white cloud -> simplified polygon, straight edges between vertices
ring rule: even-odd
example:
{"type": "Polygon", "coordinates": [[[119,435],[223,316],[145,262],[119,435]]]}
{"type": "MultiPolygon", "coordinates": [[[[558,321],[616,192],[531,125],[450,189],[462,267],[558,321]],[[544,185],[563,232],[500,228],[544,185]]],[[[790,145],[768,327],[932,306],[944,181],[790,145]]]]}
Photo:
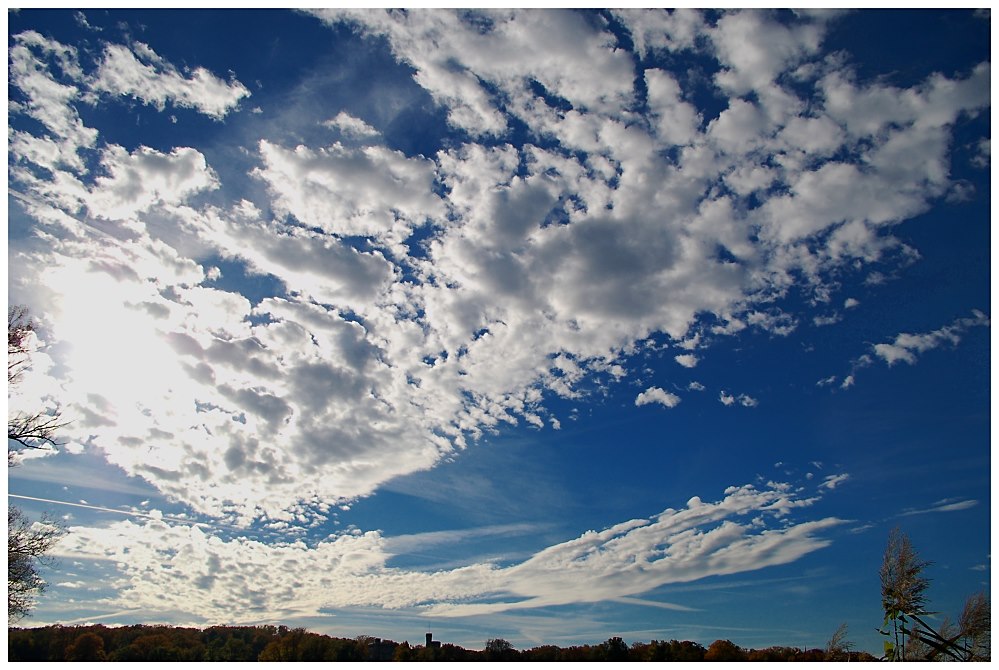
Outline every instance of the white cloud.
{"type": "Polygon", "coordinates": [[[980,140],[976,146],[977,153],[972,159],[972,164],[977,167],[984,168],[990,165],[991,150],[990,143],[990,138],[985,138],[980,140]]]}
{"type": "Polygon", "coordinates": [[[842,320],[842,316],[838,313],[834,313],[829,315],[817,315],[813,317],[813,324],[818,327],[833,325],[842,320]]]}
{"type": "MultiPolygon", "coordinates": [[[[933,75],[916,90],[903,90],[878,83],[859,87],[851,80],[849,73],[837,72],[829,74],[820,82],[826,102],[825,107],[833,120],[845,124],[848,132],[856,136],[875,134],[891,124],[910,125],[918,120],[918,128],[939,128],[952,124],[960,113],[973,113],[989,104],[988,83],[990,76],[990,63],[981,63],[972,72],[968,78],[956,81],[940,75],[933,75]]],[[[894,133],[888,137],[898,137],[894,133]]]]}
{"type": "Polygon", "coordinates": [[[378,131],[363,120],[353,116],[347,112],[341,111],[337,116],[323,123],[323,125],[340,131],[343,135],[356,138],[371,137],[381,135],[378,131]]]}
{"type": "Polygon", "coordinates": [[[807,154],[809,158],[825,156],[829,155],[841,146],[845,140],[844,134],[840,126],[827,117],[812,118],[808,117],[797,117],[789,120],[787,124],[779,134],[780,141],[785,142],[789,150],[799,150],[807,154]]]}
{"type": "MultiPolygon", "coordinates": [[[[78,561],[114,562],[118,574],[107,583],[114,593],[101,599],[100,607],[124,607],[145,612],[150,623],[173,617],[183,621],[231,624],[318,614],[321,609],[354,607],[411,608],[432,616],[460,616],[636,596],[667,584],[687,583],[712,576],[735,574],[788,563],[830,544],[820,533],[843,522],[833,518],[798,523],[790,520],[796,510],[812,505],[816,499],[797,496],[792,487],[758,489],[750,485],[728,488],[720,502],[704,502],[695,496],[681,509],[668,509],[649,519],[634,519],[545,548],[523,562],[507,567],[479,563],[431,573],[386,567],[394,552],[438,541],[453,541],[470,532],[434,537],[387,538],[376,532],[342,534],[309,546],[299,541],[275,545],[244,537],[225,539],[196,526],[176,525],[157,520],[116,522],[106,527],[72,527],[54,553],[78,561]],[[233,602],[243,603],[238,612],[231,608],[233,602]]],[[[472,530],[471,534],[522,533],[519,526],[472,530]]],[[[77,594],[78,602],[86,602],[86,594],[77,594]]]]}
{"type": "MultiPolygon", "coordinates": [[[[82,77],[76,49],[46,38],[34,31],[27,31],[14,36],[14,44],[9,50],[9,82],[23,93],[26,99],[23,103],[11,102],[9,111],[14,119],[18,113],[30,116],[43,125],[53,137],[49,138],[37,137],[21,131],[13,131],[11,137],[11,149],[14,155],[43,166],[50,165],[66,167],[77,172],[84,172],[84,164],[79,154],[79,150],[92,147],[97,138],[97,131],[84,125],[73,103],[82,95],[77,81],[82,77]],[[56,64],[63,73],[61,78],[54,73],[56,64]]],[[[13,166],[11,177],[30,179],[29,174],[23,174],[13,166]]]]}
{"type": "Polygon", "coordinates": [[[737,403],[744,407],[754,407],[758,405],[758,401],[755,399],[745,394],[733,395],[722,390],[719,395],[719,401],[726,406],[732,406],[737,403]]]}
{"type": "Polygon", "coordinates": [[[873,345],[873,352],[890,366],[900,361],[910,364],[915,364],[918,355],[948,343],[956,346],[960,341],[961,334],[971,327],[982,326],[988,327],[990,323],[988,316],[977,310],[973,310],[974,318],[958,318],[951,324],[934,331],[918,334],[902,333],[896,336],[893,342],[873,345]]]}
{"type": "Polygon", "coordinates": [[[823,32],[821,24],[802,22],[790,28],[770,19],[764,11],[744,11],[727,14],[720,19],[711,34],[720,62],[727,67],[716,75],[716,79],[721,87],[737,94],[742,94],[752,90],[765,91],[780,74],[793,67],[804,58],[818,50],[823,32]]]}
{"type": "Polygon", "coordinates": [[[485,537],[510,537],[523,536],[536,533],[540,529],[536,524],[514,523],[459,530],[436,531],[405,535],[401,535],[383,538],[383,544],[386,552],[393,555],[418,554],[429,548],[444,545],[457,545],[467,540],[485,537]]]}
{"type": "Polygon", "coordinates": [[[478,10],[462,13],[415,10],[406,13],[339,10],[320,10],[315,13],[328,23],[349,20],[371,33],[388,37],[397,58],[415,68],[414,79],[448,109],[450,123],[475,135],[498,135],[507,128],[507,121],[485,84],[493,85],[508,96],[515,112],[528,117],[531,105],[539,101],[529,87],[532,80],[575,105],[600,112],[615,112],[632,99],[630,61],[624,52],[611,47],[612,35],[588,25],[583,16],[572,12],[497,10],[478,10]]]}
{"type": "Polygon", "coordinates": [[[682,8],[672,11],[653,9],[629,9],[615,10],[614,15],[629,29],[637,51],[644,56],[656,50],[671,50],[682,51],[694,48],[697,37],[705,33],[706,25],[700,13],[692,10],[682,8]]]}
{"type": "Polygon", "coordinates": [[[820,488],[824,488],[830,490],[832,490],[845,481],[850,478],[849,474],[845,473],[830,475],[826,476],[820,486],[820,488]]]}
{"type": "Polygon", "coordinates": [[[192,148],[176,148],[168,155],[146,147],[140,147],[130,154],[118,145],[111,145],[102,152],[101,168],[105,175],[97,177],[87,200],[88,209],[93,216],[109,219],[127,219],[157,203],[171,205],[181,204],[190,194],[219,187],[217,177],[208,165],[203,154],[192,148]]]}
{"type": "Polygon", "coordinates": [[[442,201],[431,191],[435,174],[433,163],[423,158],[408,158],[399,152],[380,147],[347,148],[338,143],[324,149],[313,150],[301,145],[290,151],[262,139],[259,149],[264,166],[253,173],[266,182],[274,198],[274,205],[279,214],[291,214],[305,224],[339,236],[363,235],[381,239],[396,252],[404,255],[407,251],[400,246],[412,228],[444,215],[442,201]]]}
{"type": "Polygon", "coordinates": [[[83,28],[89,30],[99,32],[103,29],[94,26],[89,23],[85,15],[82,11],[76,11],[73,16],[76,23],[83,28]]]}
{"type": "Polygon", "coordinates": [[[846,390],[856,384],[856,372],[873,364],[875,355],[891,367],[900,361],[913,366],[923,353],[945,345],[957,346],[968,329],[981,326],[990,327],[990,317],[979,310],[972,310],[973,317],[959,317],[950,324],[926,333],[899,333],[892,341],[871,345],[871,354],[864,354],[852,361],[850,374],[845,377],[839,388],[846,390]]]}
{"type": "Polygon", "coordinates": [[[216,119],[222,119],[235,107],[242,98],[249,96],[249,90],[238,81],[233,80],[228,83],[201,67],[196,68],[187,76],[178,71],[176,67],[157,54],[154,50],[144,43],[136,42],[130,47],[112,44],[107,45],[98,70],[91,83],[91,88],[96,92],[133,97],[163,110],[167,101],[177,106],[191,108],[216,119]]]}
{"type": "Polygon", "coordinates": [[[680,397],[672,393],[665,391],[658,387],[653,386],[639,394],[635,400],[635,406],[641,406],[651,404],[660,404],[668,408],[675,408],[681,401],[680,397]]]}
{"type": "Polygon", "coordinates": [[[695,368],[699,361],[698,357],[692,354],[682,354],[674,357],[677,363],[684,367],[689,368],[695,368]]]}
{"type": "Polygon", "coordinates": [[[690,144],[697,136],[701,120],[694,106],[682,100],[682,92],[679,84],[671,74],[660,70],[646,70],[646,83],[648,91],[648,100],[650,111],[656,123],[656,129],[659,140],[666,144],[683,145],[690,144]]]}

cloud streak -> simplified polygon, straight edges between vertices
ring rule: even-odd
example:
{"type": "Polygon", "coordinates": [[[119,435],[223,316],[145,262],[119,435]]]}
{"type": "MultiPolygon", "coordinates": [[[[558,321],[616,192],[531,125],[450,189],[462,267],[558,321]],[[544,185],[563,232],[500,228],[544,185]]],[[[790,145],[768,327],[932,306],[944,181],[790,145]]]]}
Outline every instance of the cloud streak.
{"type": "Polygon", "coordinates": [[[908,516],[935,513],[955,512],[970,509],[978,505],[979,501],[966,499],[946,499],[937,502],[929,507],[922,509],[909,509],[901,513],[900,516],[908,516]]]}

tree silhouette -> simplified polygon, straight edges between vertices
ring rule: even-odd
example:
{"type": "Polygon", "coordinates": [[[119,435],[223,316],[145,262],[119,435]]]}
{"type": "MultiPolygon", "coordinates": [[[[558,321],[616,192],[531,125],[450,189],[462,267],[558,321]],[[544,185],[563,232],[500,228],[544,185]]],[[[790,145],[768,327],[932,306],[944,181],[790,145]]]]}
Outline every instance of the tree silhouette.
{"type": "MultiPolygon", "coordinates": [[[[58,445],[56,438],[57,431],[66,426],[58,413],[40,412],[33,413],[18,412],[12,416],[8,415],[8,440],[16,443],[25,448],[41,448],[58,445]]],[[[8,310],[8,390],[20,380],[30,361],[31,341],[35,326],[25,306],[11,306],[8,310]]],[[[8,463],[12,464],[14,453],[8,448],[8,463]]]]}
{"type": "MultiPolygon", "coordinates": [[[[47,555],[62,533],[61,528],[51,519],[45,517],[39,522],[30,521],[18,507],[8,505],[8,618],[18,620],[28,614],[37,595],[44,589],[45,584],[38,573],[38,566],[47,562],[47,555]]],[[[8,419],[8,466],[17,465],[10,447],[11,441],[28,448],[38,448],[56,444],[55,432],[65,424],[60,422],[59,416],[44,413],[28,414],[20,412],[8,419]]],[[[35,328],[24,306],[11,306],[8,311],[8,389],[19,381],[30,357],[30,336],[35,328]]]]}
{"type": "Polygon", "coordinates": [[[501,638],[497,638],[487,640],[484,650],[485,659],[492,661],[508,661],[516,658],[517,652],[509,641],[501,638]]]}
{"type": "Polygon", "coordinates": [[[708,648],[703,658],[704,661],[744,661],[748,660],[748,656],[747,652],[729,640],[723,640],[719,639],[712,643],[708,648]]]}
{"type": "Polygon", "coordinates": [[[103,638],[93,632],[90,632],[79,635],[73,644],[67,647],[65,657],[67,661],[107,661],[107,655],[105,651],[103,638]]]}
{"type": "Polygon", "coordinates": [[[38,566],[50,562],[47,554],[62,534],[62,529],[46,517],[40,522],[34,522],[27,518],[19,508],[9,504],[8,509],[8,616],[12,621],[20,619],[27,615],[34,603],[34,599],[45,587],[45,583],[38,574],[38,566]]]}

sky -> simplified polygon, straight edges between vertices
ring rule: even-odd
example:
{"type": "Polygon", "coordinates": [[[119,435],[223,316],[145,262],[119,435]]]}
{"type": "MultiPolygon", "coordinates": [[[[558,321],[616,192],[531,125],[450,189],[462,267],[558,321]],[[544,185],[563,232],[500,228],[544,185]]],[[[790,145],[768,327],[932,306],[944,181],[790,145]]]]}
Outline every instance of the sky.
{"type": "Polygon", "coordinates": [[[890,529],[899,526],[928,561],[930,609],[956,618],[967,595],[990,588],[990,17],[988,11],[381,11],[27,10],[8,13],[8,302],[28,306],[37,323],[31,368],[9,394],[9,411],[55,411],[70,422],[57,449],[26,452],[8,473],[9,499],[37,518],[47,512],[67,528],[35,611],[23,624],[286,625],[344,637],[363,634],[418,643],[425,632],[470,649],[500,637],[519,647],[625,641],[729,639],[744,647],[822,646],[844,622],[857,649],[880,650],[880,562],[890,529]]]}

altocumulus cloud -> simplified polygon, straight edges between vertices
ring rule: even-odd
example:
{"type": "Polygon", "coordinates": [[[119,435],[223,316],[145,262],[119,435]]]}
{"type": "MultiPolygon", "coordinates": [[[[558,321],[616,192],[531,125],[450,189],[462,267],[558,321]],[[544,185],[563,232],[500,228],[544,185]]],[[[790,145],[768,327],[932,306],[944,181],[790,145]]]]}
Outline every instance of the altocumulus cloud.
{"type": "MultiPolygon", "coordinates": [[[[675,343],[714,342],[749,328],[786,336],[804,319],[774,306],[793,289],[824,305],[845,273],[910,260],[914,253],[891,228],[949,192],[950,126],[989,107],[989,63],[901,88],[879,81],[860,83],[848,64],[823,52],[823,38],[835,15],[802,13],[779,21],[768,12],[731,12],[712,25],[696,12],[629,11],[615,14],[639,51],[697,55],[704,69],[689,76],[643,67],[604,24],[571,12],[317,11],[318,20],[376,38],[442,108],[462,139],[426,156],[386,147],[372,121],[330,108],[313,125],[331,119],[343,141],[327,145],[260,137],[251,139],[242,170],[253,196],[232,193],[221,168],[192,146],[125,148],[85,124],[80,109],[130,100],[156,109],[184,108],[223,125],[251,95],[238,78],[173,64],[144,43],[68,46],[31,30],[14,36],[9,51],[12,119],[10,189],[31,220],[34,234],[10,240],[11,292],[37,312],[50,346],[52,385],[72,423],[67,436],[203,514],[250,525],[255,518],[298,523],[325,517],[332,505],[371,493],[393,477],[427,469],[505,425],[559,426],[547,399],[572,399],[630,376],[624,359],[656,333],[675,343]],[[252,301],[218,282],[223,260],[272,288],[252,301]],[[723,97],[720,111],[698,109],[690,85],[701,80],[723,97]],[[512,144],[503,133],[514,126],[545,142],[512,144]]],[[[540,558],[516,569],[475,567],[483,581],[541,603],[555,596],[530,586],[554,564],[540,558]]],[[[963,326],[885,344],[874,353],[892,363],[956,338],[963,326]]],[[[378,552],[378,537],[339,539],[324,550],[283,548],[288,561],[321,554],[331,561],[354,542],[378,552]]],[[[759,537],[817,545],[808,526],[759,537]]],[[[674,407],[679,398],[653,386],[637,398],[674,407]]],[[[729,537],[729,526],[712,532],[748,549],[765,547],[763,539],[729,537]]],[[[612,532],[631,541],[661,522],[612,532]]],[[[386,584],[406,578],[380,568],[368,578],[386,584]]],[[[724,404],[756,405],[754,397],[721,393],[724,404]]],[[[270,604],[284,592],[274,585],[252,596],[270,604]]],[[[442,577],[464,598],[464,573],[442,577]]],[[[192,546],[216,546],[187,528],[192,546]]],[[[147,532],[152,526],[124,523],[122,532],[147,532]]],[[[680,354],[676,362],[692,367],[694,354],[680,354]]]]}

